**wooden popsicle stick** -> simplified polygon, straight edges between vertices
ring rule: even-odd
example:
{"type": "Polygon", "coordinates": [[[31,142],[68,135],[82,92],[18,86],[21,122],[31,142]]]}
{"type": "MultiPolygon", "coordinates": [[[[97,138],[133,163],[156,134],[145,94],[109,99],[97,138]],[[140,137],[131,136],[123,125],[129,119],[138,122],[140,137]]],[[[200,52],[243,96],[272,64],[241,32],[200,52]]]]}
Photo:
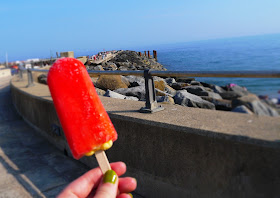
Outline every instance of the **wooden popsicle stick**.
{"type": "Polygon", "coordinates": [[[110,166],[109,162],[105,153],[105,151],[101,150],[99,151],[97,151],[95,152],[95,156],[103,174],[104,174],[109,170],[111,170],[111,166],[110,166]]]}

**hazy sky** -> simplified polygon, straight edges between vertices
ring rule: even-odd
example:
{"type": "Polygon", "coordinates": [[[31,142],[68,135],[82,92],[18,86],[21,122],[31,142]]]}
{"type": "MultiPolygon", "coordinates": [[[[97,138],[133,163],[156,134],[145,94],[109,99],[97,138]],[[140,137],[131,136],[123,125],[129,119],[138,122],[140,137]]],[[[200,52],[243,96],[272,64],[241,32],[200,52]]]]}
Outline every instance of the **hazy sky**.
{"type": "Polygon", "coordinates": [[[8,52],[9,60],[14,60],[30,58],[54,56],[56,51],[67,51],[72,50],[77,51],[111,49],[124,49],[130,47],[134,47],[170,43],[219,38],[276,33],[280,33],[280,0],[180,0],[143,0],[139,1],[131,0],[104,0],[100,1],[92,0],[49,0],[45,1],[31,0],[0,0],[0,23],[1,27],[0,36],[0,62],[5,61],[5,53],[8,52]]]}

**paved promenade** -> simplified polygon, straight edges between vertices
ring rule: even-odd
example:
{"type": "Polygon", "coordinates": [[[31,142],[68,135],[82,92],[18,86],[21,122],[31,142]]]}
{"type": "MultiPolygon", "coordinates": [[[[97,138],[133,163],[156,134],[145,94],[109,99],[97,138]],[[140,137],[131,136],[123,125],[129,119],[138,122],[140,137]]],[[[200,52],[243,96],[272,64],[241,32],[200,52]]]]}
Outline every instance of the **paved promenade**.
{"type": "Polygon", "coordinates": [[[11,101],[9,84],[10,78],[5,77],[0,79],[0,198],[10,198],[47,197],[54,197],[69,183],[88,170],[89,168],[79,162],[68,157],[64,156],[62,152],[58,150],[44,139],[36,134],[34,130],[27,125],[16,112],[11,101]]]}
{"type": "MultiPolygon", "coordinates": [[[[59,150],[42,137],[32,128],[18,115],[11,101],[10,88],[10,77],[0,77],[0,198],[6,198],[55,197],[66,186],[72,181],[77,178],[90,169],[85,165],[73,159],[66,156],[59,150]]],[[[133,192],[133,197],[136,198],[141,198],[141,196],[133,192]]]]}

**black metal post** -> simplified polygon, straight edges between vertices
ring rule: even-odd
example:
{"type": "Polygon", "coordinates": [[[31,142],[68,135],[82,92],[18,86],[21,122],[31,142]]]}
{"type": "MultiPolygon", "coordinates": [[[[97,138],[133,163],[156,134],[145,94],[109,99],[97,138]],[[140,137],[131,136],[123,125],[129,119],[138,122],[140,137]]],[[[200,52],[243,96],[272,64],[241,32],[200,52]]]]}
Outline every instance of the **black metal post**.
{"type": "Polygon", "coordinates": [[[31,87],[34,86],[32,72],[30,69],[27,69],[28,80],[28,84],[27,87],[31,87]]]}
{"type": "Polygon", "coordinates": [[[159,106],[156,100],[156,94],[155,90],[154,81],[152,75],[150,74],[150,70],[144,70],[145,86],[146,96],[145,94],[146,102],[146,106],[141,108],[140,111],[142,113],[152,113],[163,110],[164,109],[160,104],[159,106]]]}

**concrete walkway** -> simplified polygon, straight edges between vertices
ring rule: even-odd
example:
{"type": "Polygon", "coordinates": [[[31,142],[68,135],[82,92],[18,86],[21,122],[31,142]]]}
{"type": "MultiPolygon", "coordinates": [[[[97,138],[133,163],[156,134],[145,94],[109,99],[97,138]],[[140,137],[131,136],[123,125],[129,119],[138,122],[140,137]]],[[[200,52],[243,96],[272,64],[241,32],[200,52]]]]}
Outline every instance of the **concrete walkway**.
{"type": "MultiPolygon", "coordinates": [[[[66,156],[59,150],[42,137],[37,134],[35,130],[25,123],[23,119],[18,115],[12,104],[10,92],[10,81],[11,77],[0,77],[0,198],[5,198],[54,197],[60,193],[64,187],[90,169],[90,168],[78,161],[66,156]]],[[[134,192],[132,193],[134,198],[141,198],[141,196],[134,192]]]]}
{"type": "Polygon", "coordinates": [[[38,136],[34,130],[28,126],[16,112],[11,101],[9,83],[11,78],[5,77],[6,78],[1,77],[0,82],[0,197],[3,198],[15,198],[19,197],[23,198],[34,197],[54,197],[69,183],[90,169],[83,164],[68,157],[64,156],[62,152],[57,149],[40,136],[38,136]]]}

